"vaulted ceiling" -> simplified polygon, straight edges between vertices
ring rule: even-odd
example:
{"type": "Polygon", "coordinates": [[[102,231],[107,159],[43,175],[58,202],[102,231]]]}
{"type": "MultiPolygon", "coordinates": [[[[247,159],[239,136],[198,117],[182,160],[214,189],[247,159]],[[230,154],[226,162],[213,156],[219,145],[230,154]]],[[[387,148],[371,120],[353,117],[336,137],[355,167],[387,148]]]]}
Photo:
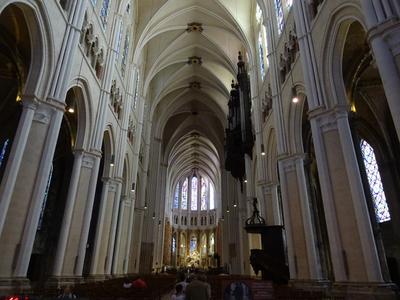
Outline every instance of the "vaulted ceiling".
{"type": "Polygon", "coordinates": [[[169,168],[169,176],[172,182],[179,176],[195,167],[208,174],[213,181],[218,180],[223,159],[224,132],[227,112],[227,103],[232,79],[236,78],[236,67],[238,50],[248,54],[248,59],[252,61],[252,18],[255,2],[254,0],[147,0],[139,3],[135,60],[144,59],[143,94],[147,102],[153,127],[153,135],[162,140],[164,163],[175,168],[169,168]]]}

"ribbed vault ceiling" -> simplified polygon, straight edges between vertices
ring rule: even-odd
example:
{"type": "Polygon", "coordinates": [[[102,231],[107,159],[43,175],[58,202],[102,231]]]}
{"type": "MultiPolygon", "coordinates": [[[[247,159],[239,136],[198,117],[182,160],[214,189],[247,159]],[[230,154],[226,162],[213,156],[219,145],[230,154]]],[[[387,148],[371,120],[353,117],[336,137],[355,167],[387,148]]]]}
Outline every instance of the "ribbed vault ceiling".
{"type": "Polygon", "coordinates": [[[242,51],[248,53],[250,61],[252,56],[251,26],[252,6],[255,2],[251,0],[149,0],[139,1],[137,47],[134,60],[138,63],[142,58],[145,62],[143,81],[143,93],[149,108],[155,137],[162,139],[164,163],[168,164],[168,182],[173,185],[179,177],[194,168],[199,169],[210,177],[218,187],[221,165],[223,160],[224,130],[226,126],[227,105],[231,80],[236,77],[237,52],[242,51]],[[198,23],[195,28],[187,24],[198,23]]]}

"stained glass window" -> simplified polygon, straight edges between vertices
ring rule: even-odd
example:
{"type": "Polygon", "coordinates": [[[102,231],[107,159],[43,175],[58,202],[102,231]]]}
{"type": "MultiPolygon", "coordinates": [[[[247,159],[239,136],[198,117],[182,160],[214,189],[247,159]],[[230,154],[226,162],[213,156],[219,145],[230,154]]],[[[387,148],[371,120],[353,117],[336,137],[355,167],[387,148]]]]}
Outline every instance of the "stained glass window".
{"type": "Polygon", "coordinates": [[[139,70],[137,70],[137,74],[135,86],[135,92],[133,105],[133,109],[136,109],[137,102],[138,98],[138,94],[139,80],[139,70]]]}
{"type": "Polygon", "coordinates": [[[180,237],[180,241],[181,255],[186,255],[186,236],[183,234],[181,234],[180,237]]]}
{"type": "Polygon", "coordinates": [[[209,186],[210,191],[209,200],[209,209],[215,209],[214,196],[214,188],[212,183],[210,181],[209,186]]]}
{"type": "Polygon", "coordinates": [[[176,239],[174,235],[172,238],[172,253],[175,253],[176,251],[176,239]]]}
{"type": "Polygon", "coordinates": [[[109,11],[110,0],[103,0],[102,7],[100,13],[100,18],[104,29],[106,27],[107,23],[107,19],[109,11]]]}
{"type": "Polygon", "coordinates": [[[257,3],[256,8],[256,19],[258,23],[262,22],[263,18],[262,13],[262,11],[259,5],[257,3]]]}
{"type": "Polygon", "coordinates": [[[293,1],[294,0],[286,0],[286,8],[289,9],[292,7],[293,1]]]}
{"type": "Polygon", "coordinates": [[[263,81],[265,74],[264,58],[263,41],[262,33],[260,30],[259,35],[258,41],[259,47],[259,54],[260,68],[261,78],[263,81]]]}
{"type": "Polygon", "coordinates": [[[187,177],[182,186],[182,190],[181,209],[183,210],[187,210],[187,206],[188,190],[188,180],[187,177]]]}
{"type": "Polygon", "coordinates": [[[391,220],[391,218],[385,195],[375,155],[373,148],[364,140],[361,140],[360,145],[364,164],[374,204],[374,207],[377,220],[380,223],[391,220]]]}
{"type": "Polygon", "coordinates": [[[205,234],[203,234],[201,238],[201,252],[202,256],[205,256],[207,253],[207,238],[205,234]]]}
{"type": "Polygon", "coordinates": [[[214,253],[214,248],[215,240],[213,232],[210,236],[209,247],[209,253],[212,254],[214,253]]]}
{"type": "Polygon", "coordinates": [[[122,40],[123,24],[122,20],[121,19],[119,26],[119,30],[117,42],[116,49],[116,59],[117,61],[120,53],[121,44],[122,40]]]}
{"type": "Polygon", "coordinates": [[[2,146],[0,154],[0,168],[3,162],[4,161],[8,146],[10,142],[10,139],[6,139],[2,146]]]}
{"type": "Polygon", "coordinates": [[[173,208],[177,209],[179,206],[179,182],[176,186],[174,198],[174,201],[173,208]]]}
{"type": "Polygon", "coordinates": [[[191,237],[190,242],[190,253],[192,253],[197,250],[197,238],[195,237],[191,237]]]}
{"type": "MultiPolygon", "coordinates": [[[[121,66],[122,75],[124,76],[125,75],[126,63],[128,55],[129,47],[129,32],[128,30],[125,36],[124,47],[122,55],[121,66]]],[[[134,108],[136,108],[136,93],[135,96],[134,108]]],[[[137,82],[136,84],[138,84],[138,79],[137,77],[137,82]]],[[[137,89],[137,85],[136,86],[137,89]]]]}
{"type": "Polygon", "coordinates": [[[197,205],[198,187],[198,180],[196,176],[195,175],[192,179],[191,184],[191,210],[197,210],[197,205]]]}
{"type": "Polygon", "coordinates": [[[202,177],[201,180],[201,210],[207,210],[207,200],[208,184],[207,179],[206,179],[202,177]]]}
{"type": "Polygon", "coordinates": [[[282,0],[275,0],[275,8],[277,20],[278,30],[278,34],[281,34],[283,30],[284,26],[284,16],[282,4],[282,0]]]}

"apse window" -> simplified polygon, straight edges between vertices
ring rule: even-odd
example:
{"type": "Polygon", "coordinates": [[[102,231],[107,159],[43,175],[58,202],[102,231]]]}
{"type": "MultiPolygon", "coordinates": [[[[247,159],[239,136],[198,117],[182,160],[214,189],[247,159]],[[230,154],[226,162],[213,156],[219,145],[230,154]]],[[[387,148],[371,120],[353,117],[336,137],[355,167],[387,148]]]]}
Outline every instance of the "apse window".
{"type": "Polygon", "coordinates": [[[373,200],[374,208],[377,220],[380,223],[390,221],[391,218],[384,191],[382,182],[377,163],[375,154],[373,148],[365,140],[361,140],[360,145],[363,160],[366,172],[371,193],[373,200]]]}
{"type": "Polygon", "coordinates": [[[107,16],[108,18],[110,0],[104,0],[102,4],[102,7],[100,13],[100,18],[104,29],[106,27],[107,23],[107,16]]]}
{"type": "Polygon", "coordinates": [[[201,180],[201,210],[207,210],[207,201],[208,187],[208,183],[206,179],[202,177],[201,180]]]}
{"type": "Polygon", "coordinates": [[[176,209],[179,207],[179,182],[176,186],[174,198],[174,203],[173,208],[176,209]]]}
{"type": "Polygon", "coordinates": [[[191,255],[195,250],[196,252],[197,246],[197,239],[196,237],[192,237],[190,241],[190,251],[191,255]]]}
{"type": "Polygon", "coordinates": [[[282,1],[280,0],[275,0],[275,8],[277,21],[278,29],[278,34],[281,34],[283,30],[284,26],[284,14],[282,5],[282,1]]]}
{"type": "Polygon", "coordinates": [[[188,180],[187,177],[182,186],[182,191],[181,208],[183,210],[187,210],[187,205],[188,189],[188,180]]]}
{"type": "Polygon", "coordinates": [[[198,182],[197,177],[194,176],[192,179],[191,185],[191,210],[196,211],[197,209],[197,198],[198,186],[198,182]]]}

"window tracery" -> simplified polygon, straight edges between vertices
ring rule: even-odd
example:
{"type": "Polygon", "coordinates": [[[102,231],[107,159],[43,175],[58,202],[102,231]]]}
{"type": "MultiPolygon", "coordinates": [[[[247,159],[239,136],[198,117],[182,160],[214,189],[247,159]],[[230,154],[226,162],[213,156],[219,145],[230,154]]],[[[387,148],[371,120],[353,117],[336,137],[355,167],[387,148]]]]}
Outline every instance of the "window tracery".
{"type": "Polygon", "coordinates": [[[373,200],[374,208],[377,220],[380,223],[390,221],[391,217],[386,199],[380,174],[374,150],[370,144],[366,141],[362,139],[360,142],[360,146],[363,160],[371,193],[373,200]]]}
{"type": "Polygon", "coordinates": [[[193,178],[192,176],[191,189],[191,209],[192,211],[196,211],[197,209],[197,201],[198,185],[198,181],[196,176],[194,176],[193,178]]]}
{"type": "Polygon", "coordinates": [[[179,182],[176,186],[174,200],[174,204],[173,206],[175,209],[179,207],[179,182]]]}
{"type": "Polygon", "coordinates": [[[282,0],[275,0],[274,5],[275,3],[275,9],[277,21],[278,29],[278,34],[280,34],[283,32],[284,24],[284,15],[282,3],[282,0]]]}
{"type": "Polygon", "coordinates": [[[186,178],[182,186],[182,191],[181,208],[183,210],[187,210],[187,205],[188,189],[188,179],[186,178]]]}
{"type": "Polygon", "coordinates": [[[109,13],[110,0],[103,0],[102,5],[102,7],[100,13],[100,18],[104,29],[106,28],[108,15],[109,13]]]}

